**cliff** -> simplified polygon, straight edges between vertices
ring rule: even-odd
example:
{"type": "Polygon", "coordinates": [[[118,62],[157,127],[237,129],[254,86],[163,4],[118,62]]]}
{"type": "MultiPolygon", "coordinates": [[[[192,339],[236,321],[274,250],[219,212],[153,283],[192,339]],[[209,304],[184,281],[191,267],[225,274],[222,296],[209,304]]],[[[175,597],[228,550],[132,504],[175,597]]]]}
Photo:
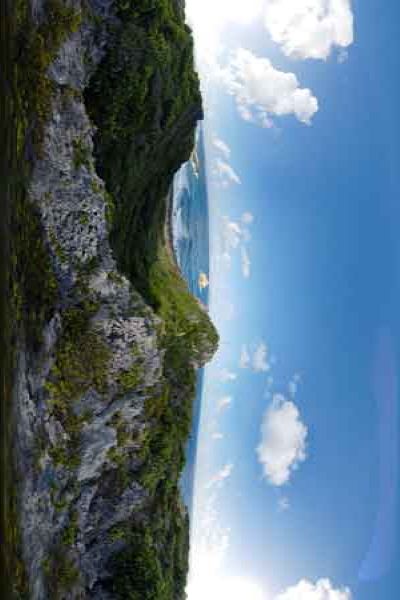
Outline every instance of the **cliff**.
{"type": "Polygon", "coordinates": [[[18,0],[16,37],[19,157],[27,182],[15,202],[13,220],[13,304],[16,317],[14,390],[16,502],[19,560],[15,596],[36,599],[113,598],[183,600],[188,558],[188,518],[177,487],[184,462],[184,446],[189,434],[197,368],[210,359],[217,348],[218,336],[208,317],[189,292],[165,249],[164,228],[167,194],[175,171],[190,156],[196,123],[202,113],[197,77],[194,71],[191,34],[184,22],[182,2],[171,0],[30,0],[18,0]]]}

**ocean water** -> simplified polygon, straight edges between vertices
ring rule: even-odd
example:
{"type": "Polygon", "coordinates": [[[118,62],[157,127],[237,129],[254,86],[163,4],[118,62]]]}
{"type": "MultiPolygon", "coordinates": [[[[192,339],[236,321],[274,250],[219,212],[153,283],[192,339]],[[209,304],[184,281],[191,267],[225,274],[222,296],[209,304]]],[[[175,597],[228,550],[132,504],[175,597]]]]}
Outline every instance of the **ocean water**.
{"type": "MultiPolygon", "coordinates": [[[[197,131],[195,148],[191,160],[184,165],[175,176],[174,185],[172,216],[173,246],[178,264],[191,292],[207,307],[209,296],[208,282],[210,261],[209,246],[209,219],[203,130],[200,125],[197,131]]],[[[185,502],[190,512],[192,508],[194,479],[196,464],[197,444],[201,410],[201,401],[203,386],[203,370],[199,370],[191,436],[187,445],[187,463],[181,479],[181,488],[185,502]]]]}

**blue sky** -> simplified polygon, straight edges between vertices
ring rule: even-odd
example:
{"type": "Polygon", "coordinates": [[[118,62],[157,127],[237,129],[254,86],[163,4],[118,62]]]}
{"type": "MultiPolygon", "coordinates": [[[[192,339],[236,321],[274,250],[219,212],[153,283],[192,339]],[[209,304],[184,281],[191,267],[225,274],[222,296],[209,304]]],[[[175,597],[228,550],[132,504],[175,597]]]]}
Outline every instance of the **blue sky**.
{"type": "Polygon", "coordinates": [[[400,127],[398,112],[400,57],[397,45],[400,8],[395,1],[362,3],[345,0],[230,0],[210,1],[188,0],[188,10],[195,33],[206,108],[205,131],[211,219],[211,312],[221,334],[221,348],[215,360],[206,370],[195,494],[189,600],[226,596],[237,600],[397,600],[400,580],[393,567],[398,561],[398,403],[400,274],[398,176],[400,127]]]}

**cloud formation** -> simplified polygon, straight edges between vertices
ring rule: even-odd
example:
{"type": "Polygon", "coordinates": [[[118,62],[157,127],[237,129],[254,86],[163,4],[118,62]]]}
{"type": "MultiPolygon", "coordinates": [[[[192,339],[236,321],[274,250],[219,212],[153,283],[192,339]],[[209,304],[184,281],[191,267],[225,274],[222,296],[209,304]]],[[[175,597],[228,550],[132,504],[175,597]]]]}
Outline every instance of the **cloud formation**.
{"type": "Polygon", "coordinates": [[[274,600],[351,600],[352,596],[351,591],[347,588],[334,588],[333,585],[329,579],[321,579],[315,583],[315,584],[305,579],[300,581],[297,585],[290,587],[285,591],[277,596],[274,600]]]}
{"type": "Polygon", "coordinates": [[[234,54],[229,66],[225,71],[224,78],[228,92],[235,97],[237,108],[243,119],[265,127],[270,127],[274,124],[271,117],[293,115],[301,122],[305,124],[311,124],[312,119],[319,107],[317,99],[308,88],[301,88],[295,74],[277,70],[267,58],[259,58],[249,51],[239,47],[234,54]]]}
{"type": "Polygon", "coordinates": [[[265,343],[261,342],[256,348],[253,356],[252,363],[252,367],[255,372],[267,372],[271,369],[268,359],[268,348],[265,343]]]}
{"type": "Polygon", "coordinates": [[[231,150],[229,146],[221,139],[215,136],[214,135],[212,142],[213,145],[216,150],[221,153],[222,157],[226,160],[229,160],[231,154],[231,150]]]}
{"type": "Polygon", "coordinates": [[[217,407],[218,412],[221,412],[230,406],[231,406],[233,400],[231,396],[224,396],[218,400],[217,407]]]}
{"type": "Polygon", "coordinates": [[[216,485],[221,486],[231,475],[235,466],[231,463],[225,465],[222,469],[215,474],[207,484],[206,487],[208,489],[216,485]]]}
{"type": "Polygon", "coordinates": [[[217,158],[214,164],[213,173],[217,180],[220,186],[225,189],[232,185],[241,185],[241,180],[239,176],[235,171],[232,166],[225,161],[220,158],[217,158]]]}
{"type": "Polygon", "coordinates": [[[248,349],[246,345],[242,345],[240,358],[239,361],[239,365],[241,369],[246,369],[250,367],[251,359],[248,349]]]}
{"type": "Polygon", "coordinates": [[[273,41],[279,45],[286,56],[299,59],[327,59],[334,48],[344,49],[350,46],[354,40],[354,18],[351,4],[351,0],[303,0],[299,2],[292,0],[267,0],[265,9],[264,18],[265,26],[273,41]]]}
{"type": "Polygon", "coordinates": [[[251,235],[247,225],[251,224],[253,216],[249,213],[244,213],[247,215],[245,223],[242,216],[241,221],[235,221],[226,216],[222,217],[221,238],[221,251],[219,257],[220,264],[226,268],[230,268],[232,263],[232,253],[237,250],[240,250],[241,267],[242,273],[244,278],[249,278],[251,274],[251,262],[248,250],[245,245],[251,241],[251,235]]]}
{"type": "Polygon", "coordinates": [[[284,396],[276,393],[270,406],[264,414],[261,430],[261,441],[257,449],[258,458],[263,466],[264,473],[269,483],[275,486],[281,486],[289,482],[292,473],[306,458],[306,444],[308,429],[301,420],[298,408],[292,401],[288,401],[284,396]]]}
{"type": "Polygon", "coordinates": [[[270,361],[268,359],[268,347],[264,342],[260,342],[255,348],[254,351],[250,352],[246,344],[242,345],[241,350],[239,361],[239,367],[242,369],[247,369],[251,368],[254,372],[259,373],[264,373],[270,371],[271,367],[270,361]]]}
{"type": "Polygon", "coordinates": [[[226,215],[223,219],[222,233],[224,244],[226,250],[233,250],[238,248],[242,240],[243,233],[240,223],[230,220],[226,215]]]}
{"type": "Polygon", "coordinates": [[[227,382],[234,381],[237,379],[237,374],[232,372],[225,368],[220,371],[220,380],[225,383],[227,382]]]}
{"type": "Polygon", "coordinates": [[[241,265],[243,277],[247,279],[250,278],[251,272],[251,262],[249,254],[247,250],[243,245],[241,248],[241,265]]]}

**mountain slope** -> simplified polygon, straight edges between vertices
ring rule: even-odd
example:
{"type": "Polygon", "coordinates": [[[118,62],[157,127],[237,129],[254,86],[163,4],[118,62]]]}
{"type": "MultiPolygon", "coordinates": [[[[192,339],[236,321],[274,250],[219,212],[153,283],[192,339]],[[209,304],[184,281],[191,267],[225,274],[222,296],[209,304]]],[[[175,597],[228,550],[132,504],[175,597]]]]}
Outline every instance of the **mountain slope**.
{"type": "Polygon", "coordinates": [[[26,574],[19,585],[29,598],[115,598],[179,600],[184,597],[188,555],[188,517],[177,486],[184,461],[184,447],[190,429],[197,368],[213,357],[219,338],[209,318],[192,296],[166,250],[164,231],[167,197],[174,172],[191,153],[196,122],[202,114],[198,82],[193,66],[191,33],[186,26],[180,1],[81,0],[18,0],[18,34],[19,151],[21,160],[26,166],[27,186],[14,208],[14,308],[16,315],[14,393],[20,546],[26,574]]]}

